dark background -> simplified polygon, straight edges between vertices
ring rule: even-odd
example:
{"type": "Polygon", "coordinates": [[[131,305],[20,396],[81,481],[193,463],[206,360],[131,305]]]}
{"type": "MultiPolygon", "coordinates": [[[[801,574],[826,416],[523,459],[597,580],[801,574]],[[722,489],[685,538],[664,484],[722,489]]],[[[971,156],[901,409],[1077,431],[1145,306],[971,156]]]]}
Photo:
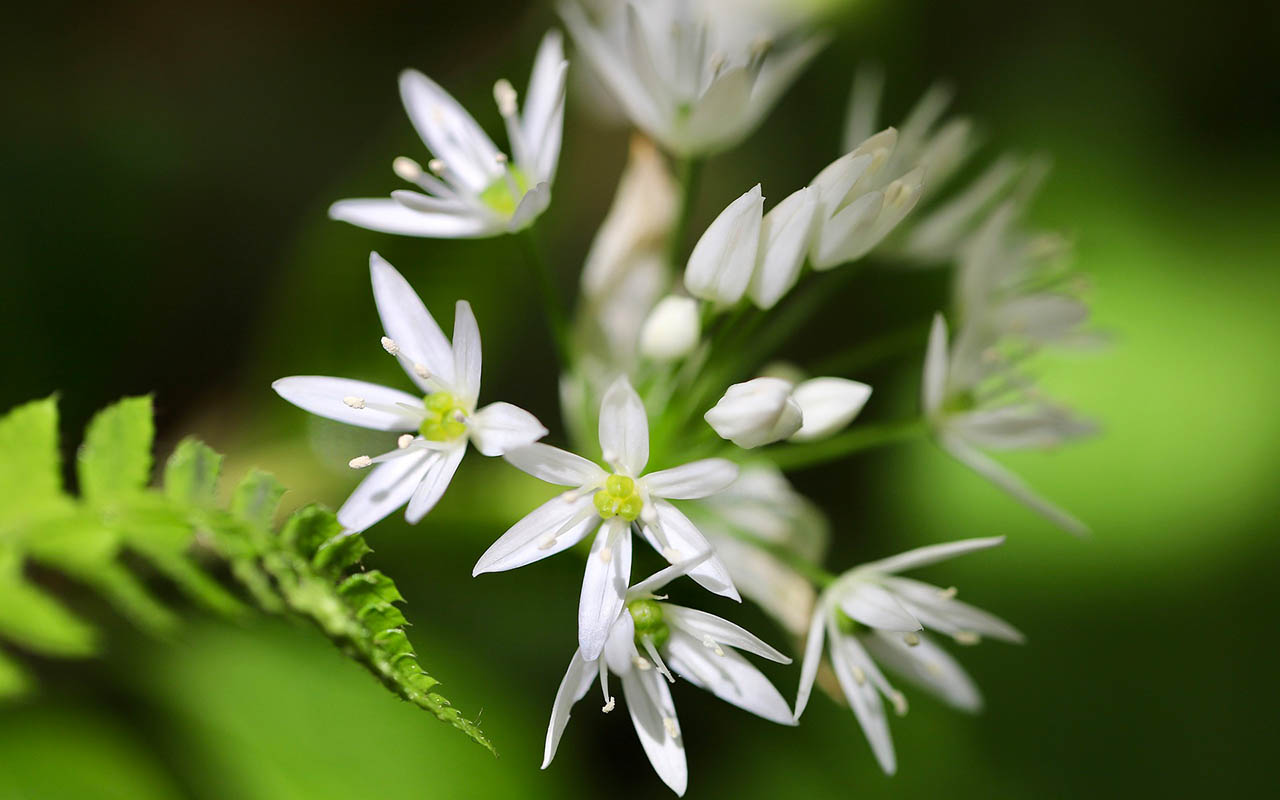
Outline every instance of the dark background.
{"type": "MultiPolygon", "coordinates": [[[[1076,240],[1079,268],[1093,275],[1098,324],[1115,338],[1109,352],[1056,359],[1044,370],[1047,387],[1104,423],[1104,437],[1055,455],[1027,454],[1007,461],[1096,529],[1082,542],[1051,529],[921,442],[796,477],[834,518],[833,569],[938,539],[1007,533],[1006,547],[928,573],[1027,631],[1025,647],[991,644],[958,653],[988,696],[987,712],[971,719],[911,691],[912,713],[893,723],[901,774],[881,776],[851,715],[820,696],[798,730],[782,730],[679,686],[676,699],[688,740],[691,796],[1097,796],[1241,794],[1273,784],[1276,560],[1280,301],[1276,38],[1280,25],[1275,5],[1085,2],[1071,4],[856,2],[837,12],[834,41],[750,141],[710,163],[694,229],[758,179],[779,199],[836,155],[852,69],[873,60],[887,69],[886,118],[896,121],[937,78],[958,88],[957,108],[981,122],[986,151],[1049,152],[1056,167],[1033,216],[1076,240]]],[[[485,331],[486,395],[525,405],[558,432],[554,369],[515,243],[396,239],[327,221],[325,207],[339,197],[382,194],[392,186],[391,157],[424,154],[398,104],[394,75],[408,65],[432,75],[493,130],[491,82],[505,74],[522,88],[539,37],[554,18],[544,6],[515,3],[43,3],[6,9],[0,51],[0,238],[1,408],[59,391],[69,453],[91,411],[125,394],[154,392],[164,441],[194,432],[228,453],[230,474],[259,464],[293,489],[287,502],[340,502],[353,479],[342,463],[362,447],[358,434],[308,420],[267,389],[279,375],[318,372],[394,382],[394,366],[379,353],[366,267],[370,248],[397,264],[434,309],[468,296],[485,331]]],[[[373,563],[390,568],[408,595],[413,638],[455,702],[482,717],[504,756],[499,760],[388,696],[311,632],[270,621],[239,629],[198,618],[174,647],[115,631],[105,661],[42,665],[43,696],[0,711],[0,798],[211,798],[663,796],[624,717],[580,709],[550,770],[537,772],[549,706],[570,651],[579,567],[570,558],[472,581],[468,565],[540,491],[489,463],[470,458],[448,498],[424,526],[390,522],[372,531],[373,563]]],[[[561,169],[544,234],[569,288],[625,158],[626,131],[601,127],[571,94],[561,169]]],[[[854,283],[839,313],[815,321],[787,355],[797,359],[946,303],[945,274],[883,272],[854,283]]],[[[878,387],[869,415],[910,409],[920,360],[914,351],[897,365],[857,375],[878,387]]],[[[736,617],[780,644],[786,637],[745,607],[736,617]]],[[[785,695],[794,693],[795,669],[772,672],[785,695]]]]}

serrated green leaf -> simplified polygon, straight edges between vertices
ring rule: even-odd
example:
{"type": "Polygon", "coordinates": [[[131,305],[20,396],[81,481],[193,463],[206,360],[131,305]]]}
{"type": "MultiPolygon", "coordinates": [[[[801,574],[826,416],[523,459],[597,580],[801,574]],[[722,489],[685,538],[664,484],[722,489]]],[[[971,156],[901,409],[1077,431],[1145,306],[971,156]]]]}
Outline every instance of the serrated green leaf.
{"type": "Polygon", "coordinates": [[[30,681],[25,672],[19,665],[2,651],[0,651],[0,700],[18,697],[29,691],[30,681]]]}
{"type": "Polygon", "coordinates": [[[359,612],[364,606],[374,602],[391,603],[403,602],[403,598],[393,581],[381,572],[375,570],[352,575],[343,581],[338,588],[339,593],[351,608],[359,612]]]}
{"type": "Polygon", "coordinates": [[[199,508],[211,507],[215,500],[217,484],[223,459],[222,455],[195,438],[186,438],[180,442],[166,463],[164,475],[164,493],[172,502],[199,508]]]}
{"type": "Polygon", "coordinates": [[[416,658],[416,654],[404,631],[399,629],[382,631],[373,637],[373,643],[375,648],[380,651],[383,657],[392,662],[405,657],[412,657],[416,658]]]}
{"type": "Polygon", "coordinates": [[[252,470],[236,487],[231,501],[230,510],[233,515],[265,531],[271,530],[276,510],[285,491],[284,487],[270,474],[259,470],[252,470]]]}
{"type": "Polygon", "coordinates": [[[357,612],[357,617],[367,630],[373,633],[399,628],[407,624],[405,617],[395,606],[384,602],[375,602],[365,606],[357,612]]]}
{"type": "Polygon", "coordinates": [[[331,511],[315,505],[311,505],[298,510],[287,520],[280,533],[281,544],[307,559],[311,559],[323,544],[338,536],[342,531],[342,526],[331,511]]]}
{"type": "Polygon", "coordinates": [[[92,627],[73,614],[52,597],[23,577],[20,556],[11,550],[0,550],[0,635],[31,650],[52,656],[81,657],[93,654],[96,650],[96,633],[92,627]]]}
{"type": "Polygon", "coordinates": [[[316,552],[311,562],[317,572],[335,581],[344,571],[358,563],[364,556],[372,551],[360,534],[353,533],[335,537],[324,543],[316,552]]]}
{"type": "Polygon", "coordinates": [[[151,397],[145,396],[124,399],[100,412],[90,421],[78,458],[77,468],[82,496],[92,504],[102,504],[138,492],[149,483],[152,461],[151,447],[154,434],[151,397]]]}
{"type": "Polygon", "coordinates": [[[34,517],[49,507],[63,504],[58,443],[58,416],[55,398],[48,398],[18,406],[0,418],[0,531],[34,517]]]}

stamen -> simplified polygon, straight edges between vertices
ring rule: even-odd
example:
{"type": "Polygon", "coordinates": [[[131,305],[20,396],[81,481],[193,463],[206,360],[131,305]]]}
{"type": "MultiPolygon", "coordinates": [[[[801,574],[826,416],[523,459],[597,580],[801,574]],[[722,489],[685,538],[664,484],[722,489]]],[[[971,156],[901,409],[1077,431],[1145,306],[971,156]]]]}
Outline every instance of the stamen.
{"type": "Polygon", "coordinates": [[[558,538],[555,534],[546,534],[538,541],[538,549],[543,550],[548,550],[555,546],[558,538]]]}
{"type": "Polygon", "coordinates": [[[505,78],[497,81],[494,86],[494,97],[501,115],[505,117],[515,115],[517,111],[517,93],[510,82],[505,78]]]}
{"type": "Polygon", "coordinates": [[[603,659],[600,662],[599,676],[601,689],[606,702],[602,708],[602,712],[607,714],[613,710],[615,706],[615,701],[609,692],[608,677],[608,668],[603,659]]]}
{"type": "Polygon", "coordinates": [[[859,667],[855,665],[852,669],[852,674],[857,685],[861,686],[866,683],[866,673],[859,667]]]}
{"type": "Polygon", "coordinates": [[[675,682],[674,678],[662,659],[660,654],[654,644],[651,636],[646,636],[642,639],[642,643],[653,662],[657,667],[658,671],[671,683],[675,682]]]}
{"type": "Polygon", "coordinates": [[[496,163],[501,166],[507,164],[509,160],[507,155],[503,153],[499,152],[493,157],[496,163]]]}
{"type": "Polygon", "coordinates": [[[362,398],[355,396],[347,396],[343,398],[343,403],[353,409],[360,410],[366,408],[366,401],[362,398]]]}
{"type": "Polygon", "coordinates": [[[920,637],[915,633],[906,633],[903,638],[903,640],[908,646],[913,647],[920,645],[920,637]]]}
{"type": "Polygon", "coordinates": [[[663,549],[662,554],[664,558],[673,563],[676,563],[682,560],[682,552],[672,547],[668,546],[663,549]]]}
{"type": "Polygon", "coordinates": [[[415,362],[412,366],[414,373],[419,377],[425,380],[430,379],[432,376],[430,372],[426,366],[420,363],[415,362]]]}
{"type": "Polygon", "coordinates": [[[351,459],[348,463],[349,467],[353,469],[364,469],[372,465],[373,461],[371,457],[367,455],[362,455],[351,459]]]}
{"type": "Polygon", "coordinates": [[[938,592],[939,599],[949,600],[955,598],[958,593],[957,587],[951,586],[938,592]]]}
{"type": "Polygon", "coordinates": [[[406,433],[400,436],[397,441],[397,445],[399,449],[405,449],[412,443],[415,437],[411,434],[406,433]]]}
{"type": "Polygon", "coordinates": [[[399,345],[394,340],[387,336],[383,336],[380,341],[382,346],[387,353],[393,356],[397,356],[400,351],[399,345]]]}
{"type": "Polygon", "coordinates": [[[711,650],[718,656],[723,656],[725,655],[724,651],[718,642],[716,642],[709,634],[703,636],[703,646],[711,650]]]}
{"type": "Polygon", "coordinates": [[[598,556],[602,562],[607,564],[611,562],[612,558],[612,550],[608,547],[604,547],[599,551],[598,556]]]}
{"type": "Polygon", "coordinates": [[[422,168],[420,164],[411,158],[401,156],[394,159],[392,164],[393,172],[399,177],[407,182],[417,184],[422,176],[422,168]]]}
{"type": "Polygon", "coordinates": [[[612,464],[617,460],[617,454],[609,450],[607,450],[602,453],[603,458],[607,463],[612,464]]]}
{"type": "Polygon", "coordinates": [[[433,158],[428,163],[428,169],[433,173],[439,176],[443,176],[446,170],[446,165],[440,158],[433,158]]]}
{"type": "Polygon", "coordinates": [[[606,714],[611,712],[615,708],[616,702],[614,698],[611,696],[608,698],[606,703],[602,706],[601,711],[606,714]]]}
{"type": "Polygon", "coordinates": [[[898,716],[904,716],[908,710],[908,705],[905,696],[899,691],[894,691],[889,695],[889,699],[893,704],[895,712],[898,716]]]}
{"type": "Polygon", "coordinates": [[[652,668],[652,664],[646,659],[636,653],[632,659],[634,666],[641,671],[645,671],[652,668]]]}
{"type": "Polygon", "coordinates": [[[561,493],[560,498],[568,503],[575,503],[581,498],[582,494],[580,489],[576,489],[574,490],[567,490],[561,493]]]}
{"type": "Polygon", "coordinates": [[[672,717],[664,717],[663,722],[664,728],[669,736],[673,738],[679,738],[679,730],[677,720],[672,717]]]}
{"type": "Polygon", "coordinates": [[[959,631],[952,635],[954,640],[957,644],[968,646],[977,645],[980,641],[980,637],[976,632],[970,631],[959,631]]]}

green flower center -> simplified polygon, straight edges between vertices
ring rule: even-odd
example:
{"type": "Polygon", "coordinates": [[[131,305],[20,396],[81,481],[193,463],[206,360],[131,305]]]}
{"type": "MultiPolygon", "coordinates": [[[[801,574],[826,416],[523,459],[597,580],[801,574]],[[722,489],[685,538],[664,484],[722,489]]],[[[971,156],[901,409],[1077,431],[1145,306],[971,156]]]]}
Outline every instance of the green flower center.
{"type": "Polygon", "coordinates": [[[600,516],[605,519],[620,517],[628,522],[634,521],[639,516],[643,506],[643,500],[636,491],[635,481],[628,476],[613,474],[607,478],[604,488],[597,491],[593,499],[595,507],[600,516]]]}
{"type": "Polygon", "coordinates": [[[976,399],[972,391],[962,391],[954,394],[948,397],[942,407],[942,412],[946,414],[962,413],[973,410],[976,406],[976,399]]]}
{"type": "Polygon", "coordinates": [[[669,626],[665,623],[661,604],[651,599],[641,599],[630,602],[627,607],[634,623],[636,644],[643,647],[642,641],[646,638],[650,640],[656,648],[665,644],[670,634],[669,626]]]}
{"type": "Polygon", "coordinates": [[[523,171],[513,165],[508,165],[506,173],[493,182],[480,193],[479,198],[483,203],[503,218],[513,216],[519,202],[530,187],[529,180],[523,171]],[[512,192],[513,183],[517,193],[512,192]]]}
{"type": "Polygon", "coordinates": [[[464,419],[467,412],[455,396],[447,392],[437,392],[426,396],[424,402],[426,417],[420,427],[420,433],[427,440],[439,442],[451,441],[463,435],[467,429],[464,419]]]}
{"type": "Polygon", "coordinates": [[[859,622],[848,615],[841,609],[837,608],[835,612],[837,624],[837,628],[843,633],[847,635],[853,635],[870,631],[869,627],[859,622]]]}

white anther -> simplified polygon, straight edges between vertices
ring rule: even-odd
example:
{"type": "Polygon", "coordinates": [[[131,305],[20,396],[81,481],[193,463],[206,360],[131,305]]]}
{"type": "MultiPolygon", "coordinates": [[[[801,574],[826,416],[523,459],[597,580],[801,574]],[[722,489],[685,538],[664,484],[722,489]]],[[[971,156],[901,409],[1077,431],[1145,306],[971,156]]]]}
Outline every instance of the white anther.
{"type": "Polygon", "coordinates": [[[903,640],[908,646],[913,647],[920,645],[920,637],[915,633],[906,633],[903,638],[903,640]]]}
{"type": "Polygon", "coordinates": [[[632,660],[635,667],[642,671],[648,670],[652,668],[652,664],[648,660],[643,657],[638,655],[634,655],[632,660]]]}
{"type": "Polygon", "coordinates": [[[956,586],[952,586],[945,589],[939,590],[938,595],[939,599],[948,600],[955,598],[959,592],[956,586]]]}
{"type": "Polygon", "coordinates": [[[499,109],[501,115],[505,117],[514,115],[517,111],[517,93],[510,82],[505,78],[497,81],[494,86],[494,97],[499,109]]]}
{"type": "Polygon", "coordinates": [[[866,676],[864,671],[859,666],[853,666],[852,672],[855,682],[860,686],[864,685],[866,681],[866,676]]]}
{"type": "Polygon", "coordinates": [[[724,656],[725,654],[721,646],[709,635],[704,635],[703,642],[704,647],[713,651],[718,656],[724,656]]]}
{"type": "Polygon", "coordinates": [[[872,162],[869,171],[873,173],[879,169],[889,157],[889,150],[885,148],[881,147],[875,149],[872,154],[872,162]]]}
{"type": "Polygon", "coordinates": [[[607,564],[611,562],[612,558],[612,550],[608,547],[604,547],[599,551],[598,556],[602,562],[607,564]]]}
{"type": "Polygon", "coordinates": [[[673,563],[679,562],[682,558],[682,552],[672,547],[667,547],[662,550],[662,554],[664,558],[673,563]]]}
{"type": "Polygon", "coordinates": [[[355,396],[347,396],[343,398],[343,403],[353,409],[359,410],[366,408],[366,402],[363,398],[355,396]]]}
{"type": "Polygon", "coordinates": [[[503,153],[499,152],[494,156],[494,160],[497,164],[501,165],[505,165],[509,160],[507,155],[503,153]]]}
{"type": "Polygon", "coordinates": [[[445,164],[441,159],[433,158],[428,163],[428,169],[433,173],[440,176],[445,170],[445,164]]]}
{"type": "Polygon", "coordinates": [[[368,455],[362,455],[351,459],[348,463],[349,467],[353,469],[363,469],[372,465],[373,461],[368,455]]]}
{"type": "Polygon", "coordinates": [[[414,373],[419,377],[425,380],[431,378],[431,373],[425,365],[415,362],[412,366],[414,373]]]}
{"type": "Polygon", "coordinates": [[[581,495],[580,490],[566,490],[560,494],[561,499],[568,503],[575,503],[580,499],[581,495]]]}
{"type": "Polygon", "coordinates": [[[406,433],[398,437],[397,443],[398,449],[406,449],[414,440],[414,435],[406,433]]]}
{"type": "Polygon", "coordinates": [[[970,631],[959,631],[952,635],[954,640],[957,644],[969,646],[978,644],[980,641],[980,637],[977,633],[970,631]]]}
{"type": "Polygon", "coordinates": [[[553,534],[546,534],[538,541],[538,549],[543,550],[548,550],[555,546],[558,537],[553,534]]]}
{"type": "Polygon", "coordinates": [[[608,463],[613,464],[617,459],[617,454],[610,450],[605,450],[602,454],[604,460],[608,463]]]}
{"type": "Polygon", "coordinates": [[[885,198],[888,204],[893,205],[900,205],[907,197],[909,193],[906,184],[899,180],[895,180],[885,189],[885,198]]]}
{"type": "Polygon", "coordinates": [[[663,717],[663,726],[669,736],[673,738],[679,738],[679,730],[677,720],[672,717],[663,717]]]}
{"type": "Polygon", "coordinates": [[[606,714],[611,712],[615,707],[616,703],[615,699],[611,695],[608,699],[606,703],[602,706],[601,711],[606,714]]]}
{"type": "Polygon", "coordinates": [[[400,351],[399,345],[394,340],[387,336],[383,336],[380,341],[382,346],[387,353],[394,356],[398,355],[400,351]]]}
{"type": "Polygon", "coordinates": [[[894,691],[888,696],[894,707],[895,713],[899,716],[903,716],[907,713],[908,707],[907,701],[904,695],[899,691],[894,691]]]}
{"type": "Polygon", "coordinates": [[[397,176],[406,181],[414,184],[422,178],[422,168],[419,163],[410,158],[401,156],[394,159],[392,165],[393,171],[397,176]]]}

